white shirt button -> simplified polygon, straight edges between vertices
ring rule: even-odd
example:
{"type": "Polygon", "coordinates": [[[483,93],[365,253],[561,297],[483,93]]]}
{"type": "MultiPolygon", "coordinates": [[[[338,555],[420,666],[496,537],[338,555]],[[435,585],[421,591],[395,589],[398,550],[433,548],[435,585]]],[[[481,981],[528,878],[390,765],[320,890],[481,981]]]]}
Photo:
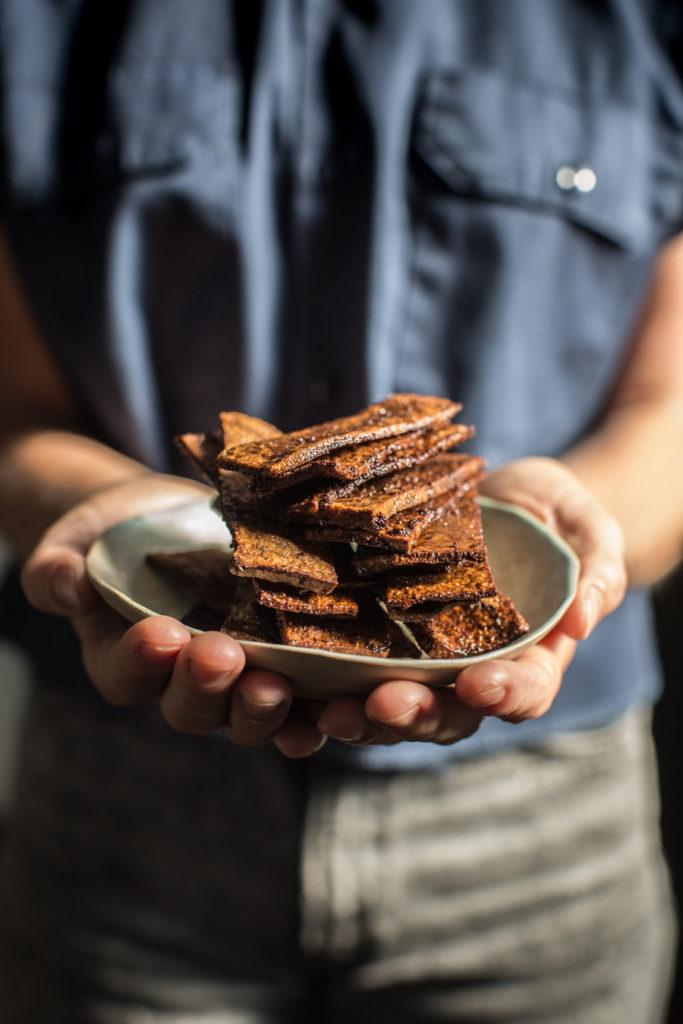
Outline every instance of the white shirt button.
{"type": "Polygon", "coordinates": [[[590,192],[596,187],[597,181],[597,176],[592,168],[584,166],[577,169],[569,165],[563,165],[556,172],[555,179],[557,186],[564,191],[568,191],[575,190],[584,193],[590,192]]]}
{"type": "Polygon", "coordinates": [[[586,193],[591,191],[596,187],[597,181],[597,177],[594,171],[589,167],[582,167],[577,170],[575,177],[575,187],[578,191],[586,193]]]}
{"type": "Polygon", "coordinates": [[[568,165],[563,165],[558,170],[555,177],[555,181],[559,188],[565,191],[572,190],[575,186],[575,182],[576,172],[574,168],[568,165]]]}

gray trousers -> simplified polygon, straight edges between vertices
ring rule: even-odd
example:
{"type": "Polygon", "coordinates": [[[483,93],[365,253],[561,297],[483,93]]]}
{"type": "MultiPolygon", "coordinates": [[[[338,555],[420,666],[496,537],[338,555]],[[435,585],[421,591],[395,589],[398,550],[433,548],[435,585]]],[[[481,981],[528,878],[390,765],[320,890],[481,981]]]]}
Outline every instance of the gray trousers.
{"type": "Polygon", "coordinates": [[[656,777],[646,715],[633,715],[605,729],[555,739],[533,749],[455,763],[442,772],[362,774],[313,761],[289,762],[271,748],[239,749],[222,740],[179,736],[165,726],[155,710],[125,711],[86,706],[60,693],[37,692],[29,704],[15,806],[4,853],[0,953],[0,1008],[4,1024],[392,1024],[451,1022],[514,1024],[657,1024],[664,1013],[675,932],[667,874],[659,846],[656,777]]]}

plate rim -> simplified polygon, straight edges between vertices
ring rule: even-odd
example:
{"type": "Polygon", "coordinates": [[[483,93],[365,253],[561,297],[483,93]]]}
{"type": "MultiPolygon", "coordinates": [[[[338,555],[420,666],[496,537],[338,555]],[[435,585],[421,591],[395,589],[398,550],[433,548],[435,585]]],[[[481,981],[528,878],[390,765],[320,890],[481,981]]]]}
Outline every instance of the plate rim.
{"type": "MultiPolygon", "coordinates": [[[[480,505],[526,521],[563,555],[567,568],[567,584],[565,596],[551,616],[541,625],[509,644],[496,650],[462,657],[438,659],[427,656],[415,658],[382,658],[375,656],[340,653],[312,648],[294,647],[262,641],[237,640],[246,652],[253,650],[289,651],[301,656],[345,663],[394,669],[418,668],[448,671],[499,658],[514,657],[546,636],[563,616],[576,595],[580,570],[580,562],[575,552],[567,542],[530,511],[512,503],[480,494],[478,498],[480,505]]],[[[155,615],[164,614],[148,607],[99,576],[93,564],[114,533],[131,527],[137,521],[151,522],[155,519],[165,519],[184,508],[210,509],[213,515],[217,515],[211,500],[198,499],[162,509],[133,516],[112,526],[93,542],[86,556],[86,570],[93,585],[104,600],[115,595],[119,612],[121,603],[139,615],[135,621],[155,615]]],[[[213,544],[196,544],[196,550],[217,545],[213,544]]],[[[204,631],[188,626],[190,632],[197,635],[204,631]]]]}

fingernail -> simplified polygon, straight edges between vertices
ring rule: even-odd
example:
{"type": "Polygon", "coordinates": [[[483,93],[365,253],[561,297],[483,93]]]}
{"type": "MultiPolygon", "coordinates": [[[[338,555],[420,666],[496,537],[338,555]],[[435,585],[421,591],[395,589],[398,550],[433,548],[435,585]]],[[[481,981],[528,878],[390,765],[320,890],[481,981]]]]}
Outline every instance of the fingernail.
{"type": "Polygon", "coordinates": [[[585,636],[590,634],[598,621],[602,610],[603,602],[603,597],[602,593],[598,587],[594,585],[590,585],[587,589],[584,598],[584,606],[586,619],[585,636]]]}
{"type": "Polygon", "coordinates": [[[76,575],[74,569],[69,566],[59,566],[53,574],[50,583],[52,595],[57,604],[67,613],[76,613],[81,610],[76,583],[76,575]]]}
{"type": "Polygon", "coordinates": [[[271,715],[283,708],[288,702],[285,700],[279,700],[268,702],[254,701],[244,694],[240,692],[239,696],[244,709],[247,714],[251,718],[262,719],[271,715]]]}
{"type": "Polygon", "coordinates": [[[198,692],[208,694],[215,692],[219,693],[226,689],[230,679],[230,672],[222,667],[208,665],[189,657],[187,664],[189,675],[198,692]]]}
{"type": "Polygon", "coordinates": [[[329,734],[331,738],[340,742],[351,743],[361,743],[369,734],[369,729],[368,725],[359,725],[358,727],[347,730],[344,735],[337,732],[329,734]]]}
{"type": "Polygon", "coordinates": [[[155,660],[170,660],[174,658],[178,655],[180,649],[180,645],[164,646],[142,642],[140,645],[140,649],[143,654],[149,656],[155,660]]]}
{"type": "Polygon", "coordinates": [[[402,713],[391,718],[385,716],[381,721],[388,726],[410,727],[415,722],[420,712],[420,704],[416,703],[409,706],[407,710],[402,713]]]}
{"type": "Polygon", "coordinates": [[[499,704],[505,699],[507,692],[505,688],[501,686],[496,686],[487,690],[481,691],[468,698],[467,703],[471,706],[479,708],[489,707],[493,707],[499,704]]]}

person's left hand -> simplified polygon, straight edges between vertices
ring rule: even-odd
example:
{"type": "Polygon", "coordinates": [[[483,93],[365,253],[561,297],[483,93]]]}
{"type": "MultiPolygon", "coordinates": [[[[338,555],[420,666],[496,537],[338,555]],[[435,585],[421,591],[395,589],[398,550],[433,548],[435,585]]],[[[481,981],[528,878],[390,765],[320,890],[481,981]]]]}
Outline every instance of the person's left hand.
{"type": "Polygon", "coordinates": [[[577,595],[562,619],[547,637],[514,659],[496,659],[464,668],[449,686],[439,689],[404,680],[386,682],[376,687],[368,697],[339,697],[327,703],[317,717],[317,728],[326,735],[353,745],[388,744],[404,740],[449,744],[475,733],[483,716],[495,716],[513,722],[539,717],[550,708],[575,650],[576,642],[588,636],[598,621],[618,606],[626,588],[622,533],[616,521],[563,463],[547,458],[523,458],[490,473],[480,491],[526,508],[563,537],[580,557],[581,569],[577,595]]]}
{"type": "Polygon", "coordinates": [[[22,580],[27,599],[41,611],[69,619],[79,639],[83,664],[97,692],[106,701],[117,706],[132,707],[156,704],[167,723],[177,731],[203,735],[221,729],[234,744],[252,746],[275,742],[287,757],[305,757],[315,752],[325,740],[314,723],[315,706],[298,702],[294,709],[290,682],[278,674],[246,666],[244,651],[232,637],[215,630],[193,636],[182,622],[165,615],[150,616],[132,625],[106,604],[93,587],[86,570],[86,554],[91,544],[108,528],[135,515],[159,511],[197,499],[210,500],[214,491],[193,481],[151,472],[143,472],[96,491],[76,504],[47,529],[22,567],[22,580]]]}

